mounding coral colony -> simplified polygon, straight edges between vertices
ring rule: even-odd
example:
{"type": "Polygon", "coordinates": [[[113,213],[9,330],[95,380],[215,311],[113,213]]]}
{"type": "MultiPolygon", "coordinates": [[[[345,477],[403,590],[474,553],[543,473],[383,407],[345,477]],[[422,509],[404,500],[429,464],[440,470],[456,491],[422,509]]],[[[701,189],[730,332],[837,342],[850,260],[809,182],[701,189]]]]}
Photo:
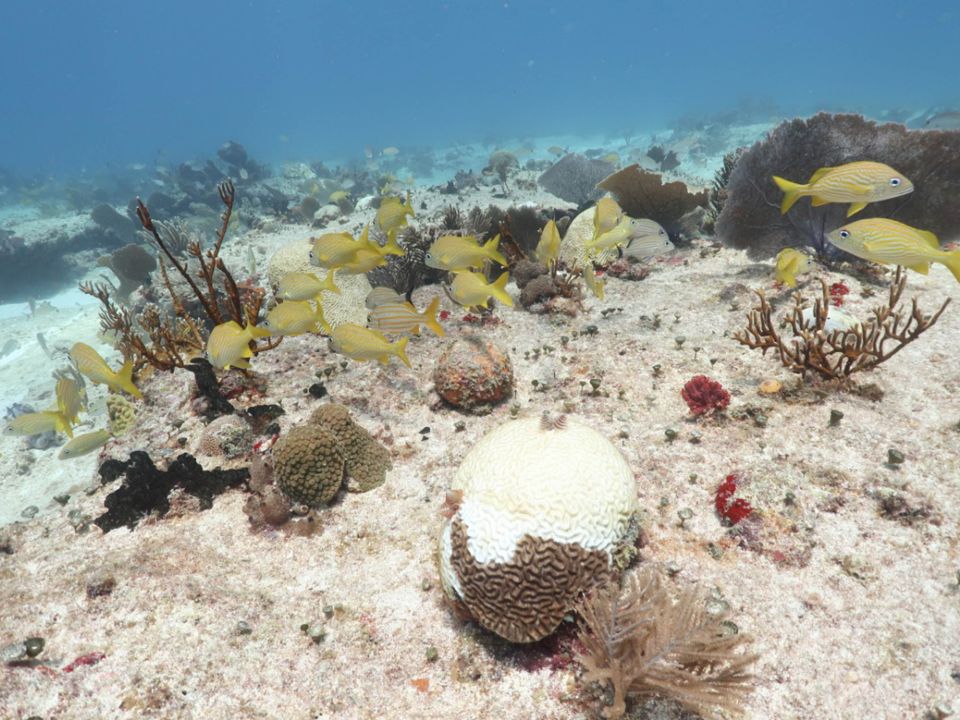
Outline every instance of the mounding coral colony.
{"type": "MultiPolygon", "coordinates": [[[[710,191],[682,183],[686,145],[656,145],[619,170],[621,150],[588,159],[558,147],[524,166],[507,150],[495,152],[481,175],[462,174],[439,188],[413,188],[388,174],[374,181],[318,174],[269,221],[233,239],[238,199],[267,175],[232,143],[219,157],[245,181],[216,187],[223,213],[212,244],[138,198],[139,241],[102,261],[122,282],[85,282],[80,289],[99,300],[101,333],[118,352],[97,351],[95,337],[74,336],[51,392],[4,418],[4,434],[22,436],[20,454],[70,439],[55,455],[66,465],[97,457],[98,486],[57,497],[59,510],[4,528],[3,705],[17,717],[270,717],[278,681],[263,666],[286,666],[282,687],[294,683],[287,717],[682,717],[826,717],[818,690],[874,678],[887,692],[859,716],[935,717],[960,690],[960,658],[921,620],[887,638],[882,620],[847,626],[846,604],[875,603],[891,615],[876,578],[908,583],[912,546],[957,544],[956,523],[939,516],[926,478],[942,461],[957,478],[956,432],[921,417],[903,435],[886,418],[957,394],[946,360],[956,357],[957,325],[948,309],[960,251],[940,241],[960,238],[942,183],[960,187],[959,152],[931,173],[912,161],[934,147],[960,149],[960,130],[908,131],[842,115],[786,122],[750,148],[729,154],[710,191]],[[62,550],[63,573],[86,592],[82,601],[57,595],[76,591],[48,578],[32,598],[13,580],[51,543],[72,537],[85,554],[62,550]],[[241,684],[265,687],[240,699],[237,687],[202,699],[210,713],[190,714],[182,667],[192,666],[203,685],[213,646],[241,684]],[[887,518],[897,519],[897,555],[882,567],[838,546],[834,536],[881,535],[887,518]],[[869,634],[886,659],[865,660],[845,645],[833,671],[829,635],[869,634]],[[937,678],[905,680],[928,642],[949,653],[937,678]],[[230,636],[223,647],[177,634],[185,604],[193,608],[188,623],[230,636]],[[269,268],[238,271],[255,241],[274,244],[269,268]],[[927,363],[945,392],[917,394],[912,375],[927,363]],[[145,627],[124,614],[140,602],[153,606],[145,627]],[[811,571],[826,579],[813,590],[796,589],[811,571]],[[497,199],[488,208],[463,206],[463,198],[497,199]],[[143,653],[163,645],[151,670],[143,653]],[[88,557],[105,558],[93,580],[88,557]],[[922,433],[935,445],[907,442],[922,433]]],[[[926,579],[922,609],[936,616],[950,595],[954,614],[943,632],[957,633],[955,580],[926,579]]],[[[389,147],[376,156],[393,163],[404,150],[389,147]]]]}

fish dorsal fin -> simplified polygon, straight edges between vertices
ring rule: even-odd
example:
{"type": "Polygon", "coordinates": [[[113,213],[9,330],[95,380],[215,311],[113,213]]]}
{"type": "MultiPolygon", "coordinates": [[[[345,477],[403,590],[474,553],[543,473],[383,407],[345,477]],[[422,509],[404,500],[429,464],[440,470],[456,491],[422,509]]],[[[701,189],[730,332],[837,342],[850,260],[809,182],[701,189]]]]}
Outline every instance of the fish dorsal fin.
{"type": "Polygon", "coordinates": [[[936,235],[933,232],[921,230],[920,229],[919,234],[923,241],[927,244],[933,249],[940,250],[940,243],[936,235]]]}
{"type": "Polygon", "coordinates": [[[829,172],[835,169],[835,167],[822,167],[814,172],[810,177],[807,184],[810,185],[816,182],[829,172]]]}

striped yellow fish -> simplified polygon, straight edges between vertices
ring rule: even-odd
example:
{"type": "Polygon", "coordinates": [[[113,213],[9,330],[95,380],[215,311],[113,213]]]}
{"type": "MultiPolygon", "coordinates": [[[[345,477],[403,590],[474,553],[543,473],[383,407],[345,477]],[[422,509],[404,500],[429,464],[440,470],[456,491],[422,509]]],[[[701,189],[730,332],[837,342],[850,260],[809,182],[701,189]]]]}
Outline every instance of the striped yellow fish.
{"type": "Polygon", "coordinates": [[[251,325],[242,327],[233,320],[220,324],[213,328],[208,339],[206,349],[208,359],[215,368],[226,369],[233,367],[244,369],[249,369],[249,363],[247,359],[254,355],[250,347],[250,342],[257,338],[270,336],[271,331],[251,325]]]}
{"type": "Polygon", "coordinates": [[[331,270],[326,273],[325,278],[321,281],[315,273],[291,272],[286,274],[279,280],[277,295],[280,299],[293,301],[302,300],[310,300],[318,297],[324,290],[340,295],[340,289],[336,286],[334,277],[336,270],[331,270]]]}
{"type": "Polygon", "coordinates": [[[943,251],[935,234],[887,218],[870,218],[850,223],[828,234],[827,238],[835,246],[849,253],[872,262],[905,266],[922,274],[928,274],[930,263],[942,263],[950,270],[956,279],[960,282],[960,250],[943,251]]]}
{"type": "Polygon", "coordinates": [[[386,197],[382,199],[375,220],[378,227],[386,234],[394,233],[407,224],[407,216],[413,217],[414,213],[409,192],[408,191],[405,205],[399,197],[386,197]]]}
{"type": "Polygon", "coordinates": [[[69,438],[73,437],[71,425],[59,411],[43,411],[22,414],[8,421],[4,421],[3,430],[3,435],[12,436],[10,435],[29,436],[51,431],[66,433],[69,438]]]}
{"type": "Polygon", "coordinates": [[[324,317],[320,303],[315,305],[308,301],[286,301],[277,305],[268,312],[265,323],[272,336],[294,336],[309,333],[317,333],[322,328],[328,335],[331,330],[324,317]]]}
{"type": "Polygon", "coordinates": [[[535,256],[537,261],[545,265],[552,263],[559,255],[561,239],[558,229],[554,220],[550,219],[546,224],[543,229],[537,246],[535,250],[535,256]]]}
{"type": "Polygon", "coordinates": [[[364,248],[356,253],[351,259],[339,265],[341,274],[360,274],[368,272],[374,268],[386,265],[388,261],[385,255],[374,249],[364,248]]]}
{"type": "Polygon", "coordinates": [[[103,429],[79,435],[71,440],[63,447],[58,455],[58,459],[62,460],[75,458],[89,453],[103,446],[110,440],[111,436],[110,432],[104,429],[103,429]]]}
{"type": "Polygon", "coordinates": [[[594,216],[594,230],[593,241],[619,224],[624,214],[622,209],[614,198],[605,197],[598,200],[595,207],[594,216]]]}
{"type": "Polygon", "coordinates": [[[491,296],[512,307],[513,301],[505,288],[510,275],[505,271],[492,283],[488,283],[484,275],[478,272],[466,271],[457,271],[451,289],[454,299],[462,305],[469,307],[488,307],[488,302],[491,296]]]}
{"type": "Polygon", "coordinates": [[[797,286],[796,275],[807,272],[811,269],[813,262],[810,256],[793,248],[785,248],[777,254],[775,264],[775,276],[778,281],[787,285],[788,287],[793,288],[797,286]]]}
{"type": "Polygon", "coordinates": [[[437,319],[440,301],[440,297],[435,297],[422,313],[418,312],[413,304],[405,301],[380,304],[375,307],[369,315],[369,321],[372,326],[386,334],[398,334],[411,333],[419,336],[421,325],[427,327],[438,337],[446,334],[437,319]]]}
{"type": "Polygon", "coordinates": [[[857,161],[834,167],[823,167],[816,171],[805,185],[796,183],[774,175],[773,180],[784,193],[780,213],[785,214],[800,197],[811,196],[813,207],[831,203],[851,203],[847,213],[847,218],[863,209],[867,204],[901,196],[913,192],[914,186],[910,180],[889,166],[882,163],[870,161],[857,161]]]}
{"type": "Polygon", "coordinates": [[[143,398],[142,394],[132,381],[133,364],[131,360],[126,360],[120,370],[116,372],[112,371],[105,361],[95,349],[83,343],[78,342],[69,350],[69,355],[80,372],[96,384],[105,384],[113,390],[126,392],[138,398],[143,398]]]}
{"type": "Polygon", "coordinates": [[[376,360],[385,365],[389,363],[389,359],[391,355],[398,357],[407,367],[412,367],[405,351],[409,337],[404,337],[392,343],[379,331],[373,330],[354,324],[342,324],[333,330],[331,337],[331,344],[334,350],[358,361],[376,360]]]}
{"type": "Polygon", "coordinates": [[[493,261],[502,266],[507,266],[508,262],[498,250],[501,235],[497,234],[483,245],[478,245],[476,237],[471,235],[465,236],[445,235],[438,238],[430,247],[425,257],[425,264],[432,268],[450,271],[464,270],[472,268],[481,269],[486,261],[493,261]]]}
{"type": "Polygon", "coordinates": [[[640,259],[673,251],[675,248],[664,228],[653,220],[632,218],[625,215],[615,227],[585,244],[587,252],[593,256],[615,248],[624,248],[624,253],[640,259]]]}
{"type": "Polygon", "coordinates": [[[310,263],[315,266],[331,269],[349,261],[359,251],[365,248],[366,243],[353,237],[350,233],[343,232],[327,233],[313,240],[312,248],[309,254],[310,263]]]}
{"type": "Polygon", "coordinates": [[[394,303],[401,303],[405,302],[405,298],[390,287],[379,286],[373,288],[367,295],[365,299],[365,306],[371,310],[381,304],[394,303]]]}

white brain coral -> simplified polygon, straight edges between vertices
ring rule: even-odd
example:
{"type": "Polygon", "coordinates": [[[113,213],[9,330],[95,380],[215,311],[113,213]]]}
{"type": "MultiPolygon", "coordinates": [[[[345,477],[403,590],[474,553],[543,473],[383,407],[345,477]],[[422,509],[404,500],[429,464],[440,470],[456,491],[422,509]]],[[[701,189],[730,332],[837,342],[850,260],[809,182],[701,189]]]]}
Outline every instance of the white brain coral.
{"type": "Polygon", "coordinates": [[[545,423],[536,417],[507,422],[481,439],[462,462],[451,488],[460,505],[441,533],[440,564],[443,584],[448,593],[466,606],[481,624],[511,641],[536,641],[552,632],[580,593],[607,575],[613,552],[624,536],[637,507],[634,475],[622,455],[601,433],[569,417],[562,423],[545,423]]]}

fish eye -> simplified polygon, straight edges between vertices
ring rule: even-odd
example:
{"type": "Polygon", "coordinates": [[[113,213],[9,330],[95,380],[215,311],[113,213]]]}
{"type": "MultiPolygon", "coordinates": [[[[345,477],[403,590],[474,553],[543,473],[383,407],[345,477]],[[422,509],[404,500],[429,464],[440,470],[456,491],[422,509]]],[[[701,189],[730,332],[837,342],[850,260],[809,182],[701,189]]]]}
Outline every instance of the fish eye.
{"type": "Polygon", "coordinates": [[[841,230],[838,235],[843,239],[847,239],[850,235],[849,231],[845,230],[841,230]]]}
{"type": "Polygon", "coordinates": [[[889,183],[892,187],[896,187],[900,185],[901,183],[901,179],[896,177],[890,179],[889,183]]]}

